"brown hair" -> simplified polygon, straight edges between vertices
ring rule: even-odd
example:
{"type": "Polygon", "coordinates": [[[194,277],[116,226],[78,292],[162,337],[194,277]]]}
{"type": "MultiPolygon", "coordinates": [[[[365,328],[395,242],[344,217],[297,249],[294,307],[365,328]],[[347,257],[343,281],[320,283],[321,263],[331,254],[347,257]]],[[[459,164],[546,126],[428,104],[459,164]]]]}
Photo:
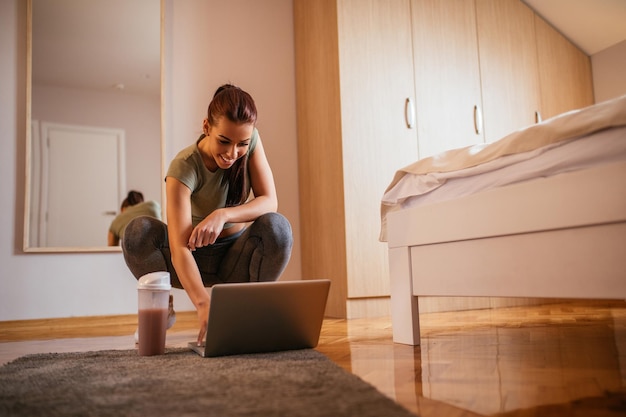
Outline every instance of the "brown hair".
{"type": "MultiPolygon", "coordinates": [[[[230,84],[224,84],[217,89],[209,106],[207,118],[210,126],[216,126],[218,121],[221,117],[225,117],[230,121],[237,124],[256,124],[257,116],[256,106],[252,97],[240,88],[230,84]]],[[[228,184],[228,191],[226,201],[226,207],[243,204],[247,199],[249,195],[249,180],[247,167],[248,163],[249,151],[244,156],[238,159],[231,167],[227,169],[222,180],[222,185],[228,184]]]]}
{"type": "Polygon", "coordinates": [[[132,190],[128,192],[127,196],[123,201],[121,205],[121,209],[135,205],[143,202],[144,201],[144,197],[142,193],[138,191],[132,190]]]}

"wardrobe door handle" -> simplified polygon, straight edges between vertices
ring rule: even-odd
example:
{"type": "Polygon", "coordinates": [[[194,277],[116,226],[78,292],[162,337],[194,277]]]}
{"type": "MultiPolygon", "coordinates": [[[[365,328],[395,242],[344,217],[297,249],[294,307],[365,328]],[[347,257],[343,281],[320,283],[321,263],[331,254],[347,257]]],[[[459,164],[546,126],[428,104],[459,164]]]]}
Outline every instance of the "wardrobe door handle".
{"type": "Polygon", "coordinates": [[[405,119],[407,127],[408,128],[410,129],[414,128],[415,124],[415,110],[413,102],[410,98],[406,98],[405,105],[405,119]]]}
{"type": "Polygon", "coordinates": [[[542,121],[542,117],[540,112],[538,111],[536,111],[535,114],[535,123],[541,123],[542,121]]]}
{"type": "Polygon", "coordinates": [[[479,106],[475,104],[474,109],[474,122],[475,132],[478,136],[482,133],[483,125],[483,121],[482,112],[479,106]]]}

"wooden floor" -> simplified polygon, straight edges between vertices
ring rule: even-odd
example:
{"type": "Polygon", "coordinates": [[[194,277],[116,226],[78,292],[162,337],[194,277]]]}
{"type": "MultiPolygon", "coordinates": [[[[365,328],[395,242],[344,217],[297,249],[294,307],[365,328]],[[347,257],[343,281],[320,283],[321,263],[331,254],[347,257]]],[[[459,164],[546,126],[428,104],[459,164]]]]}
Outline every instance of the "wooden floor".
{"type": "MultiPolygon", "coordinates": [[[[626,303],[585,301],[537,306],[423,314],[421,318],[422,330],[422,347],[413,347],[392,343],[391,319],[325,320],[318,349],[343,368],[357,375],[416,414],[426,417],[437,416],[626,416],[626,303]]],[[[0,364],[30,353],[134,348],[133,333],[137,324],[135,315],[114,317],[10,322],[0,322],[0,364]]],[[[195,337],[195,313],[179,313],[176,325],[168,332],[167,346],[183,346],[195,337]]]]}

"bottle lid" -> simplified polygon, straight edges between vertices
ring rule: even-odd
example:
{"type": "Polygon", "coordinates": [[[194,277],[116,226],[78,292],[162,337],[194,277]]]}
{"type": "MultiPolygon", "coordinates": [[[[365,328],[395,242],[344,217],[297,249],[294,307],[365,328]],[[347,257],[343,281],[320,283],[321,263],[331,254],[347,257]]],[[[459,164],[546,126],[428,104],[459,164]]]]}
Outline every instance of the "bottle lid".
{"type": "Polygon", "coordinates": [[[138,289],[155,290],[171,290],[170,277],[169,272],[163,271],[158,271],[156,272],[149,273],[139,278],[137,287],[138,289]]]}

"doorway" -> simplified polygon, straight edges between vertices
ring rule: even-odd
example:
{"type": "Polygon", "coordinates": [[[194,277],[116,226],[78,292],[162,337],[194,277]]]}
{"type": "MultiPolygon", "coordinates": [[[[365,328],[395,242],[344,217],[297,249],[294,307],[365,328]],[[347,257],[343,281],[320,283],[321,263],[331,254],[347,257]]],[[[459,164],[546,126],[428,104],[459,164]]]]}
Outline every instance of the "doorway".
{"type": "Polygon", "coordinates": [[[41,167],[39,174],[33,181],[33,192],[38,194],[39,210],[36,242],[43,247],[98,247],[107,245],[107,235],[109,226],[119,209],[119,203],[125,191],[125,162],[124,131],[119,129],[69,125],[45,122],[39,122],[39,136],[38,144],[41,167]],[[97,190],[96,194],[88,191],[97,190]]]}

